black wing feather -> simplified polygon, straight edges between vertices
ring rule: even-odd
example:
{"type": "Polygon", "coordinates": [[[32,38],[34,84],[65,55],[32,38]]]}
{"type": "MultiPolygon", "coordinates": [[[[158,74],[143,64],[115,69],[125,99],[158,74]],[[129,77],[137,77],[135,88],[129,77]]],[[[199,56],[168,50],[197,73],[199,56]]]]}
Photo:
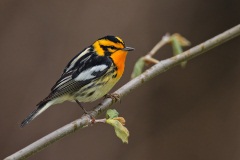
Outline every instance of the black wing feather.
{"type": "MultiPolygon", "coordinates": [[[[52,88],[51,91],[52,91],[48,97],[46,98],[49,99],[53,99],[61,96],[65,94],[70,94],[75,92],[85,85],[89,83],[93,80],[98,78],[105,74],[111,66],[112,65],[112,61],[110,58],[102,56],[98,56],[95,52],[91,52],[87,54],[86,54],[82,57],[76,61],[74,65],[68,64],[66,68],[64,70],[65,71],[60,78],[52,88]],[[92,74],[93,78],[85,80],[80,81],[76,81],[75,79],[79,74],[88,69],[89,69],[94,66],[103,65],[102,64],[107,65],[106,69],[99,71],[90,73],[92,74]],[[67,67],[71,66],[71,69],[67,68],[67,67]]],[[[76,55],[75,58],[77,57],[76,55]]]]}

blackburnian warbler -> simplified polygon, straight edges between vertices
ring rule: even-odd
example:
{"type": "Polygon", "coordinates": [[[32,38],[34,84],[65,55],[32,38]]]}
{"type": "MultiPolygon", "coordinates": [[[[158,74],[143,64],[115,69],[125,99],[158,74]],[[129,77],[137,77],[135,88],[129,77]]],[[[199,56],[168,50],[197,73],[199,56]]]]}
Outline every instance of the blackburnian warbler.
{"type": "Polygon", "coordinates": [[[21,123],[21,127],[25,126],[28,123],[35,118],[52,105],[68,101],[76,102],[83,108],[80,102],[89,102],[94,101],[102,97],[107,94],[110,90],[119,80],[123,74],[125,65],[125,61],[128,51],[132,51],[135,49],[130,47],[126,47],[122,39],[118,37],[114,36],[106,36],[101,38],[96,41],[90,46],[86,48],[72,59],[65,68],[60,78],[52,88],[50,94],[38,104],[36,109],[21,123]]]}

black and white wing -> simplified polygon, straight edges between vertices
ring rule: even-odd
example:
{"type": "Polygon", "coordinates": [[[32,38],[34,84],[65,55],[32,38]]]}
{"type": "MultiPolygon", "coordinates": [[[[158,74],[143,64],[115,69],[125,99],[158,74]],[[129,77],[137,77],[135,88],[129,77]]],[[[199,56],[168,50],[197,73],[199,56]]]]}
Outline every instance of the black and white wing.
{"type": "Polygon", "coordinates": [[[89,49],[88,48],[73,58],[66,67],[61,77],[60,78],[52,88],[51,93],[48,98],[53,99],[65,94],[69,93],[73,93],[78,90],[85,85],[89,83],[93,80],[98,78],[105,74],[111,66],[113,64],[111,59],[107,57],[103,56],[99,56],[97,55],[89,49]]]}

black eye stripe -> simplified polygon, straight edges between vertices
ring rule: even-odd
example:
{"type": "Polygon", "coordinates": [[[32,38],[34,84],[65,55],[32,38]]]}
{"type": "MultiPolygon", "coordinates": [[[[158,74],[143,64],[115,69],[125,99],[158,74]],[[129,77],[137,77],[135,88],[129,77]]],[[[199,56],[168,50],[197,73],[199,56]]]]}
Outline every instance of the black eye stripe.
{"type": "Polygon", "coordinates": [[[114,46],[109,46],[109,48],[114,49],[118,49],[114,46]]]}
{"type": "Polygon", "coordinates": [[[116,50],[118,50],[120,49],[114,46],[108,46],[100,45],[100,47],[104,49],[106,51],[108,48],[116,50]]]}
{"type": "Polygon", "coordinates": [[[107,48],[109,47],[102,45],[99,46],[105,51],[109,50],[107,48]]]}

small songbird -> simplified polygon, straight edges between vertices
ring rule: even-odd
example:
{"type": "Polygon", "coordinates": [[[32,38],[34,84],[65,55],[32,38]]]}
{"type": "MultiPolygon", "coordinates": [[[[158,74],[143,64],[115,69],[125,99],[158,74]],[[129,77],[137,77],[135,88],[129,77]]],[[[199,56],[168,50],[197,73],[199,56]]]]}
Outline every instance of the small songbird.
{"type": "Polygon", "coordinates": [[[124,71],[125,61],[128,51],[132,51],[135,49],[130,47],[126,47],[122,39],[116,36],[106,36],[99,39],[78,54],[68,63],[63,72],[60,78],[56,83],[51,89],[51,93],[47,97],[37,104],[37,108],[21,123],[21,127],[23,127],[51,106],[55,104],[61,103],[67,101],[77,102],[79,106],[83,108],[80,102],[91,102],[96,100],[106,95],[110,90],[119,80],[121,78],[124,71]]]}

